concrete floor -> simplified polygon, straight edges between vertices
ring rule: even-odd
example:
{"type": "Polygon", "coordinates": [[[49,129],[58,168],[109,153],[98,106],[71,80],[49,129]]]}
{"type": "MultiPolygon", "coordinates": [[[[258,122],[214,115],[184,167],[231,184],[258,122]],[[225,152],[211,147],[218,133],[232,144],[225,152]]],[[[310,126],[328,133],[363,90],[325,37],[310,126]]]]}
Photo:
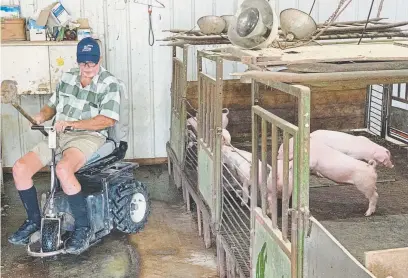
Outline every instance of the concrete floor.
{"type": "MultiPolygon", "coordinates": [[[[66,255],[55,258],[40,259],[28,256],[24,247],[14,246],[7,242],[7,237],[24,221],[26,214],[13,184],[11,175],[5,175],[5,189],[6,197],[2,199],[2,206],[6,205],[1,218],[1,277],[85,277],[89,278],[96,277],[138,277],[155,278],[188,277],[207,278],[216,277],[216,261],[214,249],[205,249],[203,241],[198,235],[196,223],[190,213],[186,212],[180,193],[173,184],[169,183],[166,164],[161,166],[141,167],[136,170],[136,177],[141,181],[147,183],[152,200],[152,212],[147,225],[143,231],[135,235],[127,235],[119,232],[115,232],[105,237],[103,241],[79,256],[66,255]]],[[[49,174],[37,174],[34,179],[39,195],[48,189],[49,179],[49,174]]]]}

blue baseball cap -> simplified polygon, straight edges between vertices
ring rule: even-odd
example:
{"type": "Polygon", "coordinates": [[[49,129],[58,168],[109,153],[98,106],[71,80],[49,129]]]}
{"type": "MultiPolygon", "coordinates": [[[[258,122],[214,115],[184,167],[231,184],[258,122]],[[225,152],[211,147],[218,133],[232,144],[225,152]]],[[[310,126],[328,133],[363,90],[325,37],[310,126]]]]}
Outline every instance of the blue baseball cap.
{"type": "Polygon", "coordinates": [[[82,63],[89,62],[98,63],[100,59],[100,49],[99,45],[97,41],[90,37],[87,37],[83,39],[77,44],[77,61],[78,63],[82,63]]]}

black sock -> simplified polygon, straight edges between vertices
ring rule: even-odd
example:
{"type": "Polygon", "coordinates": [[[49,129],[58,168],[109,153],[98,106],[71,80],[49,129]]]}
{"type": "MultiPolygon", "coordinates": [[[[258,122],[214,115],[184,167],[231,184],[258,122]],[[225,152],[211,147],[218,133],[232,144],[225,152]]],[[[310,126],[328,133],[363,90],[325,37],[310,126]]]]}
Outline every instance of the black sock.
{"type": "Polygon", "coordinates": [[[88,213],[87,208],[86,200],[81,191],[76,194],[72,195],[68,195],[68,200],[73,216],[75,220],[75,226],[76,228],[81,227],[89,227],[88,213]]]}
{"type": "Polygon", "coordinates": [[[28,219],[34,222],[39,225],[40,225],[41,221],[41,215],[38,203],[37,196],[36,188],[33,186],[32,187],[26,190],[18,190],[20,197],[25,208],[27,213],[28,219]]]}

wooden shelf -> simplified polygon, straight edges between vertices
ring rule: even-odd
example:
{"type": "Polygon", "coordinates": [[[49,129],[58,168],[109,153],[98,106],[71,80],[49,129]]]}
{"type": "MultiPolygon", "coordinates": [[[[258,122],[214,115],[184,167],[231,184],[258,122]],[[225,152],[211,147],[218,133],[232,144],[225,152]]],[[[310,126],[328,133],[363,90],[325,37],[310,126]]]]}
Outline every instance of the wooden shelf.
{"type": "Polygon", "coordinates": [[[79,42],[77,41],[2,41],[1,44],[1,46],[54,46],[63,45],[61,46],[68,45],[75,45],[79,42]]]}

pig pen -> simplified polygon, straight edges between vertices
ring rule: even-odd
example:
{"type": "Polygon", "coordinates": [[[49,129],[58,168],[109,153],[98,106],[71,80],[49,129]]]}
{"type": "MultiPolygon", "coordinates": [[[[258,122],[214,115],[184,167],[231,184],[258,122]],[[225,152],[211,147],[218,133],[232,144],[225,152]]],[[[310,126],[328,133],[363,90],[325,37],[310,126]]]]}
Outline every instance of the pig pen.
{"type": "MultiPolygon", "coordinates": [[[[236,58],[211,51],[197,51],[197,62],[198,82],[187,89],[187,122],[191,121],[193,116],[197,115],[197,132],[193,134],[188,131],[186,149],[195,147],[198,154],[198,193],[202,200],[207,205],[212,218],[213,230],[216,240],[219,272],[221,276],[228,275],[232,277],[250,277],[255,270],[257,256],[253,251],[258,252],[260,248],[257,240],[261,235],[266,236],[268,241],[277,236],[279,243],[282,247],[282,251],[276,250],[275,255],[282,256],[281,266],[287,274],[299,272],[298,263],[300,254],[297,249],[300,244],[301,237],[288,232],[290,221],[304,221],[300,217],[292,219],[284,216],[281,222],[287,224],[277,227],[276,221],[271,224],[260,225],[255,229],[255,218],[264,217],[262,214],[266,207],[264,195],[252,192],[248,196],[249,202],[243,203],[243,185],[244,181],[252,182],[250,171],[246,173],[246,179],[239,178],[241,169],[234,171],[222,158],[227,154],[221,145],[221,139],[223,132],[223,111],[228,108],[229,121],[226,128],[232,136],[232,147],[242,150],[252,141],[251,121],[253,105],[260,103],[263,98],[263,103],[270,110],[278,109],[282,113],[282,117],[299,117],[301,124],[299,128],[280,118],[273,115],[268,111],[258,107],[258,116],[270,124],[274,124],[278,131],[275,135],[280,139],[279,131],[285,138],[290,134],[295,136],[299,132],[305,135],[299,144],[299,150],[294,157],[304,159],[305,155],[298,155],[307,141],[309,129],[302,126],[308,126],[308,116],[303,116],[304,113],[294,113],[298,106],[301,112],[309,109],[308,105],[309,92],[307,88],[294,87],[283,84],[272,89],[267,86],[263,86],[256,95],[250,92],[260,84],[243,84],[236,80],[225,80],[222,75],[226,70],[225,63],[236,58]],[[212,61],[215,65],[215,77],[203,72],[203,65],[205,60],[212,61]],[[257,210],[257,202],[262,205],[262,212],[257,210]],[[256,235],[250,231],[258,230],[256,235]],[[290,241],[294,242],[292,248],[290,241]]],[[[277,206],[274,215],[277,216],[279,208],[286,215],[289,208],[289,197],[287,193],[281,205],[277,206]]],[[[249,149],[249,156],[242,160],[251,168],[252,149],[249,149]]],[[[183,171],[183,175],[189,176],[189,170],[187,166],[183,171]]],[[[300,210],[303,201],[307,199],[304,195],[298,205],[300,210]]],[[[304,170],[299,169],[300,177],[304,178],[304,170]]],[[[191,129],[193,125],[187,123],[187,128],[191,129]]],[[[300,223],[298,231],[304,231],[300,223]]],[[[259,187],[255,186],[248,189],[256,189],[259,187]]],[[[266,222],[272,220],[265,217],[266,222]]],[[[294,184],[298,184],[297,179],[294,184]]]]}
{"type": "MultiPolygon", "coordinates": [[[[227,129],[232,136],[232,145],[237,148],[251,152],[253,142],[260,137],[268,148],[265,160],[271,162],[271,130],[266,130],[265,135],[252,138],[254,126],[258,127],[259,132],[262,128],[261,122],[271,125],[271,116],[257,118],[259,124],[253,125],[252,111],[255,103],[278,118],[278,122],[290,123],[299,128],[299,100],[289,92],[291,87],[285,87],[289,93],[281,90],[284,83],[261,80],[254,82],[241,83],[236,80],[224,80],[223,60],[240,60],[233,55],[223,54],[218,51],[197,51],[197,73],[202,72],[202,58],[214,61],[216,71],[215,78],[204,74],[198,76],[198,81],[188,81],[185,86],[185,93],[180,102],[185,104],[185,119],[198,115],[197,132],[193,132],[186,122],[181,126],[185,128],[183,145],[186,151],[181,168],[173,163],[173,176],[176,180],[178,170],[188,210],[191,196],[197,208],[197,217],[200,235],[204,234],[204,238],[207,248],[216,238],[218,265],[220,275],[247,277],[256,270],[257,260],[260,253],[253,252],[254,248],[262,251],[262,241],[275,241],[274,250],[280,259],[271,267],[285,269],[286,274],[292,272],[292,277],[301,277],[303,272],[322,270],[323,263],[316,263],[317,259],[332,258],[336,255],[345,258],[340,261],[329,260],[326,264],[337,269],[336,275],[341,275],[340,269],[346,268],[362,275],[356,277],[374,277],[364,267],[358,254],[362,249],[351,254],[332,236],[333,230],[327,231],[322,225],[326,226],[324,215],[314,210],[315,194],[336,188],[354,190],[355,198],[359,200],[363,211],[367,203],[358,191],[345,186],[321,187],[322,179],[310,176],[310,207],[301,205],[296,214],[289,206],[288,200],[279,204],[276,209],[284,210],[285,219],[265,215],[266,199],[257,197],[263,193],[258,190],[256,199],[259,206],[252,207],[253,201],[241,206],[242,185],[226,166],[221,163],[221,143],[222,109],[229,108],[229,122],[227,129]],[[261,219],[258,231],[262,222],[266,225],[264,231],[254,236],[250,231],[255,219],[261,219]],[[329,251],[321,252],[322,245],[316,244],[317,238],[323,242],[329,251]],[[200,162],[200,149],[207,157],[200,162]],[[197,162],[196,166],[187,160],[190,155],[190,160],[197,162]],[[307,217],[309,208],[312,216],[307,217]],[[292,214],[296,221],[292,224],[292,214]],[[289,252],[295,249],[299,252],[289,252]]],[[[379,78],[359,82],[328,82],[308,84],[312,92],[310,96],[310,130],[323,129],[343,130],[366,129],[367,85],[380,83],[379,78]]],[[[408,75],[401,76],[401,71],[397,77],[384,77],[382,80],[400,82],[408,75]]],[[[284,141],[283,131],[275,135],[278,146],[284,141]]],[[[345,224],[344,218],[332,216],[339,223],[345,224]]],[[[262,159],[262,146],[255,152],[262,159]]],[[[174,157],[170,148],[169,158],[174,157]]],[[[303,199],[309,201],[309,197],[303,195],[303,199]]],[[[379,188],[380,197],[379,206],[382,194],[379,188]]],[[[250,199],[256,196],[252,192],[250,199]]],[[[299,181],[296,176],[294,184],[299,181]]],[[[360,243],[361,248],[366,244],[360,243]]],[[[307,177],[307,189],[309,184],[307,177]]],[[[339,193],[337,198],[342,197],[339,193]]],[[[345,202],[352,200],[348,198],[345,202]]]]}
{"type": "MultiPolygon", "coordinates": [[[[341,63],[344,71],[337,73],[329,62],[314,60],[313,62],[325,62],[324,68],[332,71],[315,73],[286,71],[282,73],[273,72],[273,66],[286,66],[285,62],[265,55],[254,55],[261,53],[234,49],[224,52],[233,54],[248,62],[253,71],[241,74],[241,82],[258,81],[269,86],[278,83],[302,84],[311,88],[310,113],[310,132],[319,129],[329,129],[342,131],[357,135],[362,135],[391,150],[395,167],[391,170],[377,165],[378,178],[377,183],[379,198],[376,212],[370,217],[363,216],[369,201],[353,186],[345,186],[311,175],[308,181],[309,203],[307,208],[310,212],[303,243],[303,275],[310,277],[321,277],[330,273],[330,277],[405,277],[407,269],[408,243],[406,239],[408,235],[407,186],[406,174],[407,154],[406,144],[389,139],[398,133],[399,139],[406,140],[406,127],[401,125],[401,115],[407,115],[407,108],[403,111],[391,102],[395,100],[406,103],[407,96],[406,92],[408,76],[408,70],[381,70],[381,63],[374,63],[371,71],[359,70],[359,66],[370,61],[360,63],[351,59],[350,69],[345,70],[347,63],[341,63]],[[384,90],[388,87],[404,88],[405,94],[384,90]],[[315,120],[316,115],[326,111],[327,116],[319,122],[315,120]],[[383,88],[380,95],[373,96],[373,88],[383,88]],[[356,115],[352,121],[347,120],[348,113],[356,115]],[[319,93],[325,94],[326,99],[319,99],[319,93]],[[335,114],[339,115],[339,121],[332,119],[335,114]],[[338,97],[343,94],[345,102],[338,97]]],[[[261,137],[258,132],[251,142],[259,156],[264,152],[264,142],[260,146],[253,140],[261,137]]],[[[318,65],[297,65],[293,59],[289,64],[294,68],[311,70],[306,66],[316,69],[318,65]]],[[[295,125],[297,119],[285,116],[287,120],[295,125]]],[[[266,160],[271,162],[273,156],[268,150],[266,160]]],[[[258,123],[252,122],[252,128],[255,133],[260,130],[253,127],[258,123]]],[[[319,47],[320,52],[324,52],[323,47],[319,47]]],[[[302,53],[298,49],[292,53],[302,53]]],[[[279,145],[283,142],[277,137],[279,145]]],[[[288,231],[297,231],[291,227],[288,231]]],[[[306,59],[300,63],[307,63],[306,59]]]]}

